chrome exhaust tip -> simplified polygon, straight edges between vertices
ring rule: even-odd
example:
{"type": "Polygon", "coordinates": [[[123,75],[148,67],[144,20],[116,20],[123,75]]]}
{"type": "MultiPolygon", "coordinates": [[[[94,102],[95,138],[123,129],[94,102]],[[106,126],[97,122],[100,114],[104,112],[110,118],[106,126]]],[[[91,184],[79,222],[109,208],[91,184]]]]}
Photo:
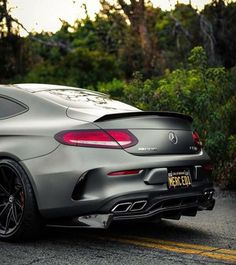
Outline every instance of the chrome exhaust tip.
{"type": "Polygon", "coordinates": [[[147,203],[147,201],[145,200],[141,200],[143,201],[138,201],[134,202],[129,210],[132,212],[139,211],[143,210],[147,203]]]}
{"type": "Polygon", "coordinates": [[[123,213],[128,212],[132,205],[132,203],[130,202],[124,202],[126,203],[121,203],[116,205],[112,210],[113,213],[123,213]]]}

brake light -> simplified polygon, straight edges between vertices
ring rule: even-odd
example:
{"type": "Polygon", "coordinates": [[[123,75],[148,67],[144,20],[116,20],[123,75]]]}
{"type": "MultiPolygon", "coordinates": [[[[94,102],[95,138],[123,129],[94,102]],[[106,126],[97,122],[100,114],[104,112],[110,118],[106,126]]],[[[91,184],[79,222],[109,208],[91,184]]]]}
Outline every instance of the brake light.
{"type": "Polygon", "coordinates": [[[198,134],[195,130],[193,133],[192,131],[192,136],[194,143],[194,145],[198,147],[199,148],[203,147],[202,146],[202,143],[198,134]]]}
{"type": "Polygon", "coordinates": [[[117,171],[108,173],[107,175],[111,176],[115,176],[128,175],[135,175],[139,174],[144,170],[137,169],[139,170],[129,170],[117,171]]]}
{"type": "Polygon", "coordinates": [[[138,141],[136,137],[127,130],[114,130],[110,129],[105,131],[103,130],[79,130],[67,131],[63,131],[59,133],[54,138],[59,142],[63,144],[68,145],[84,147],[110,148],[120,149],[121,148],[127,148],[135,145],[138,141]]]}

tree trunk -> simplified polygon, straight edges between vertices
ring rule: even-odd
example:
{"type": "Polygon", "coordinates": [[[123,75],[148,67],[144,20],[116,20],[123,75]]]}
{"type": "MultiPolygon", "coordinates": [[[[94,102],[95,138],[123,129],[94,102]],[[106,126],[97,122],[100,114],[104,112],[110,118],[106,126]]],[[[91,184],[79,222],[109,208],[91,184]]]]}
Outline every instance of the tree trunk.
{"type": "MultiPolygon", "coordinates": [[[[1,6],[0,13],[1,11],[0,16],[0,20],[1,18],[0,22],[4,21],[5,19],[5,26],[7,30],[6,35],[9,36],[11,35],[12,31],[12,19],[8,11],[8,0],[0,0],[0,8],[1,6]]],[[[4,33],[4,28],[2,28],[1,31],[2,31],[1,34],[3,37],[4,33]]]]}
{"type": "Polygon", "coordinates": [[[143,53],[144,65],[146,71],[150,73],[151,67],[152,69],[153,53],[152,42],[149,34],[145,16],[146,14],[146,10],[145,1],[143,0],[130,0],[131,4],[127,4],[124,0],[117,0],[123,11],[128,18],[130,22],[132,28],[135,33],[138,34],[143,53]]]}

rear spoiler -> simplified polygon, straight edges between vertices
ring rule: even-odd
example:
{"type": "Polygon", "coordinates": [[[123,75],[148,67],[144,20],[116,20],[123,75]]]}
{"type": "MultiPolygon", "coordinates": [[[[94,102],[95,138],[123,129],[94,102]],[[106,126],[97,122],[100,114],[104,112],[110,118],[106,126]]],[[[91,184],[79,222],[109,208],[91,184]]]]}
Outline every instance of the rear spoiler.
{"type": "Polygon", "coordinates": [[[107,114],[101,117],[94,121],[97,122],[106,121],[114,119],[127,118],[131,117],[144,116],[148,116],[153,115],[158,116],[171,117],[183,119],[188,121],[192,123],[193,120],[191,116],[175,112],[168,112],[162,111],[164,112],[154,111],[141,111],[137,112],[127,112],[123,113],[107,114]]]}

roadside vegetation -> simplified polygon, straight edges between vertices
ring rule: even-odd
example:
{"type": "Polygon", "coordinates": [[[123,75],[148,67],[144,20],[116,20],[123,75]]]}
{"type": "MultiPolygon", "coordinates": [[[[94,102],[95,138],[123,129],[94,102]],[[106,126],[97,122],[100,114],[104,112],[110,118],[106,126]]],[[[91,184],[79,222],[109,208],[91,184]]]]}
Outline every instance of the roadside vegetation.
{"type": "Polygon", "coordinates": [[[28,37],[21,37],[18,30],[25,27],[11,16],[7,0],[0,0],[0,83],[32,82],[43,83],[64,84],[92,89],[107,93],[115,98],[134,105],[143,110],[159,110],[177,111],[191,115],[194,119],[194,127],[198,131],[205,146],[215,165],[214,175],[217,183],[224,188],[236,188],[236,13],[236,3],[222,0],[214,0],[201,11],[197,10],[190,5],[177,4],[172,11],[164,11],[159,8],[154,8],[149,1],[136,0],[128,2],[121,0],[111,1],[101,0],[102,8],[93,20],[88,16],[76,22],[72,25],[63,20],[61,30],[55,33],[44,32],[40,33],[28,32],[28,37]]]}

